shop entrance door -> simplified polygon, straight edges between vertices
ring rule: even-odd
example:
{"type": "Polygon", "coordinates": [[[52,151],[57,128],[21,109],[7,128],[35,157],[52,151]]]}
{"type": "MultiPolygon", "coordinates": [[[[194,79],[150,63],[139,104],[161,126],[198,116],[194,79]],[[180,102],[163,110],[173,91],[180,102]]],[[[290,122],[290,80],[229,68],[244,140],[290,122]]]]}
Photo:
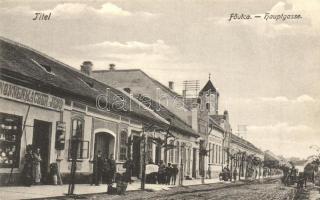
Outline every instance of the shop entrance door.
{"type": "MultiPolygon", "coordinates": [[[[101,151],[102,157],[105,158],[109,158],[111,153],[112,154],[113,154],[114,146],[114,138],[111,134],[104,132],[98,132],[100,133],[96,133],[95,138],[95,148],[94,152],[95,158],[100,150],[101,151]]],[[[115,160],[115,157],[114,158],[115,160]]]]}
{"type": "Polygon", "coordinates": [[[49,159],[50,153],[50,140],[52,124],[53,123],[39,120],[34,120],[34,125],[33,140],[32,144],[34,148],[39,148],[40,150],[40,154],[42,161],[40,165],[41,169],[41,182],[44,183],[48,183],[50,180],[48,176],[49,176],[49,167],[50,157],[49,159]]]}
{"type": "Polygon", "coordinates": [[[136,177],[139,177],[140,171],[140,137],[138,136],[133,136],[133,151],[132,158],[134,163],[132,175],[136,177]]]}

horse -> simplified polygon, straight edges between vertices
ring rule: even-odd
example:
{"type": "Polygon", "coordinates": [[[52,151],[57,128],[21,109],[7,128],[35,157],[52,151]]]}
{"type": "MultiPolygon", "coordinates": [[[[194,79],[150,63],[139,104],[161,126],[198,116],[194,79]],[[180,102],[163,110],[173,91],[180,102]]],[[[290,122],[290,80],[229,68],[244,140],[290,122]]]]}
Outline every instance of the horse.
{"type": "Polygon", "coordinates": [[[308,181],[312,181],[310,182],[315,183],[315,172],[318,172],[319,164],[317,162],[313,161],[313,162],[307,164],[304,168],[304,173],[303,171],[304,177],[305,182],[304,183],[306,187],[307,180],[308,181]]]}

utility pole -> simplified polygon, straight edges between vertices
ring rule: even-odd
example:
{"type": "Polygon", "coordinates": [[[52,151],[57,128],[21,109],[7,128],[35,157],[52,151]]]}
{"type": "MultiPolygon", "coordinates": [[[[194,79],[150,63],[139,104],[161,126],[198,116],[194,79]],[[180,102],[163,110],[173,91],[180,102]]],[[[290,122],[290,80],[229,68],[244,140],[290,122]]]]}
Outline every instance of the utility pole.
{"type": "Polygon", "coordinates": [[[75,177],[77,165],[77,155],[79,144],[80,141],[78,137],[76,137],[71,139],[71,157],[72,161],[71,168],[71,180],[69,184],[68,191],[68,195],[72,195],[74,194],[75,182],[75,177]]]}
{"type": "Polygon", "coordinates": [[[239,181],[241,179],[241,175],[243,166],[243,162],[242,164],[243,160],[243,152],[240,152],[240,157],[239,170],[239,181]]]}
{"type": "Polygon", "coordinates": [[[180,169],[179,184],[181,186],[183,186],[183,173],[184,175],[183,168],[183,146],[181,146],[181,156],[180,169]]]}
{"type": "Polygon", "coordinates": [[[143,133],[141,140],[143,145],[143,151],[142,166],[142,171],[141,186],[141,190],[144,190],[145,188],[145,177],[146,173],[145,175],[146,171],[145,173],[146,167],[146,137],[145,130],[144,128],[143,133]]]}

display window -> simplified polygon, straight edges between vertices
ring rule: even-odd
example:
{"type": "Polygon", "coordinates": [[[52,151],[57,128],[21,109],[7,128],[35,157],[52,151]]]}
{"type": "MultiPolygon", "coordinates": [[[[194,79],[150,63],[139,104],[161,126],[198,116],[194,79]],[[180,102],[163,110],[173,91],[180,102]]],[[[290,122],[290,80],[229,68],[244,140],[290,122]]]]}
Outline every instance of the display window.
{"type": "Polygon", "coordinates": [[[20,116],[13,115],[4,113],[0,113],[0,168],[18,168],[19,166],[19,162],[20,154],[19,156],[20,148],[20,140],[22,133],[22,117],[20,116]]]}

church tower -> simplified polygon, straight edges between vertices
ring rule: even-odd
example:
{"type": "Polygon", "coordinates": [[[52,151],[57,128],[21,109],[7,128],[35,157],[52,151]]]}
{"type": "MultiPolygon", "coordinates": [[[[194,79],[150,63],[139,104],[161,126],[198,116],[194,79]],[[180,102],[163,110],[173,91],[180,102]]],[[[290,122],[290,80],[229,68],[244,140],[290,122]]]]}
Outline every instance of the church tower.
{"type": "Polygon", "coordinates": [[[201,100],[201,108],[204,109],[208,110],[210,116],[211,115],[216,115],[218,114],[219,100],[219,93],[215,87],[214,86],[211,80],[211,76],[209,73],[209,79],[205,86],[203,88],[199,93],[199,97],[201,100]]]}

